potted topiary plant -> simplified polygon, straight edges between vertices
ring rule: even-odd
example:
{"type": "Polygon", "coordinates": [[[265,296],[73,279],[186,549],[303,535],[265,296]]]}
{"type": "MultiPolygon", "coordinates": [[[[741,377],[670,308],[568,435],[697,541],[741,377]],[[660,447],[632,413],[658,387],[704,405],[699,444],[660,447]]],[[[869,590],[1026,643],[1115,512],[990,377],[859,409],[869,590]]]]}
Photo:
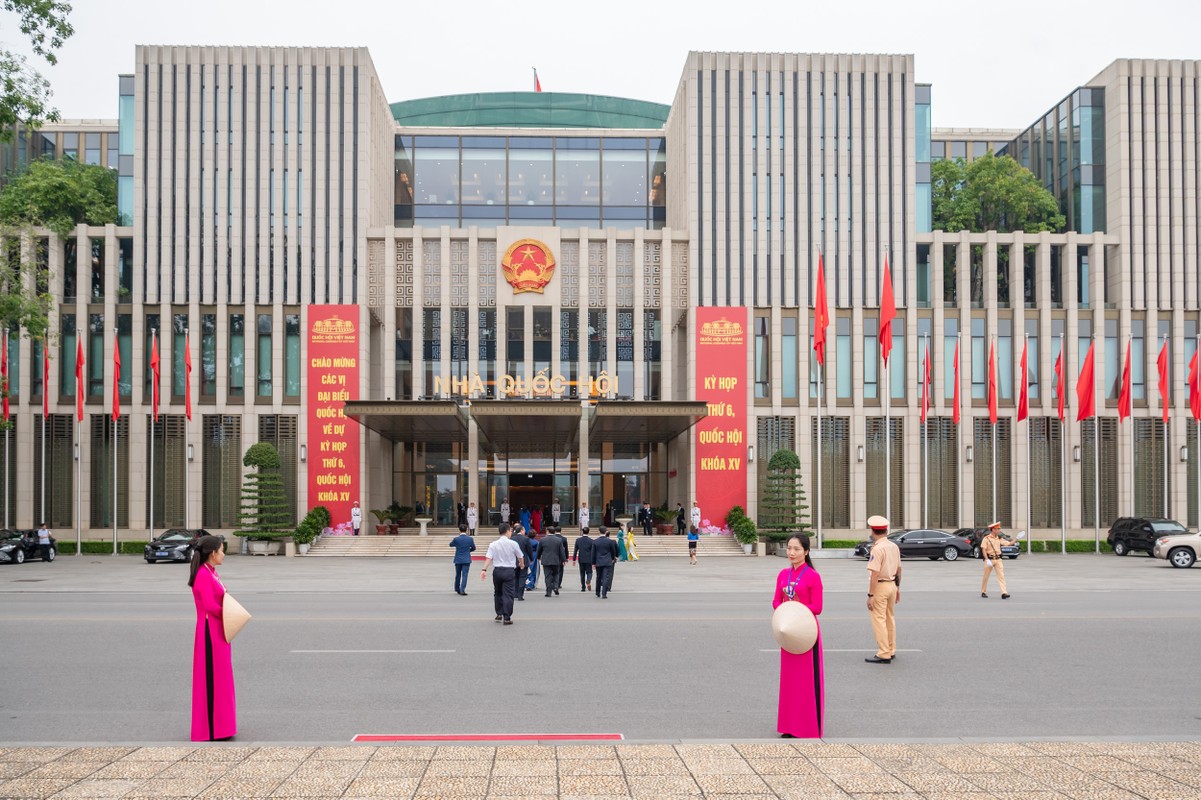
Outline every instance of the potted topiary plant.
{"type": "Polygon", "coordinates": [[[294,518],[289,520],[288,506],[280,470],[281,462],[278,452],[272,444],[260,442],[253,445],[246,451],[242,464],[250,470],[244,475],[241,508],[241,528],[233,533],[247,538],[251,553],[267,555],[278,553],[281,548],[280,539],[291,535],[294,518]]]}
{"type": "Polygon", "coordinates": [[[376,526],[376,531],[377,535],[388,535],[393,522],[392,512],[390,508],[384,509],[374,509],[371,513],[376,516],[378,523],[376,526]]]}
{"type": "Polygon", "coordinates": [[[656,534],[663,535],[668,535],[672,533],[677,512],[665,506],[654,509],[655,529],[656,534]]]}
{"type": "Polygon", "coordinates": [[[741,515],[731,523],[731,529],[739,543],[743,546],[744,552],[749,555],[758,540],[758,532],[754,521],[744,515],[741,515]]]}

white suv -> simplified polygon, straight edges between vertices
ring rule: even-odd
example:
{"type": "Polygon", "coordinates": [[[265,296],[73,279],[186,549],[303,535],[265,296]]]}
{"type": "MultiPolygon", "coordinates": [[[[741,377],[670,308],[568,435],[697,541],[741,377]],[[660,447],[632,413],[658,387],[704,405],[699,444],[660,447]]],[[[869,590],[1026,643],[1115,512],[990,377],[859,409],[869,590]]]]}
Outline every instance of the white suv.
{"type": "Polygon", "coordinates": [[[1201,549],[1201,533],[1191,533],[1187,532],[1159,537],[1155,542],[1152,554],[1154,557],[1167,559],[1175,568],[1189,568],[1194,564],[1201,549]]]}

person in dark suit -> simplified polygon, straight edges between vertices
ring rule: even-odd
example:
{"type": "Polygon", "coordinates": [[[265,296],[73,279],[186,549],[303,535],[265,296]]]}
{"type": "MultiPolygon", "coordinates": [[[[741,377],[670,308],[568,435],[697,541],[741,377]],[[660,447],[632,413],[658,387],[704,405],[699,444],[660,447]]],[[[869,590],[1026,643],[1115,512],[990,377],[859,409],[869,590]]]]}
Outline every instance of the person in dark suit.
{"type": "Polygon", "coordinates": [[[639,513],[639,521],[643,528],[644,535],[649,536],[653,536],[654,512],[648,501],[644,501],[639,513]]]}
{"type": "Polygon", "coordinates": [[[572,556],[573,562],[578,560],[582,592],[591,590],[593,571],[594,540],[589,534],[589,530],[587,526],[581,528],[581,533],[575,541],[572,556]]]}
{"type": "Polygon", "coordinates": [[[466,524],[467,520],[466,515],[466,506],[461,500],[457,504],[457,515],[456,524],[461,526],[466,524]]]}
{"type": "Polygon", "coordinates": [[[542,564],[544,570],[546,591],[544,596],[558,595],[562,579],[563,564],[567,561],[568,555],[567,541],[558,533],[556,528],[552,525],[547,535],[542,539],[538,557],[542,564]]]}
{"type": "Polygon", "coordinates": [[[619,554],[616,542],[611,538],[607,527],[602,526],[599,530],[599,535],[594,544],[594,562],[596,569],[596,596],[606,600],[612,584],[613,573],[619,554]]]}
{"type": "Polygon", "coordinates": [[[677,535],[684,535],[686,532],[687,513],[683,505],[678,503],[676,519],[677,535]]]}
{"type": "MultiPolygon", "coordinates": [[[[516,575],[516,584],[515,599],[523,602],[530,567],[534,556],[534,551],[527,534],[527,529],[519,524],[513,528],[511,540],[519,546],[523,556],[524,565],[518,567],[516,575]]],[[[528,515],[528,510],[523,513],[528,515]]]]}
{"type": "Polygon", "coordinates": [[[459,534],[450,541],[449,546],[455,548],[454,560],[455,572],[455,579],[454,588],[456,593],[463,596],[467,595],[466,589],[468,572],[471,564],[471,552],[475,551],[476,547],[474,539],[467,532],[466,524],[460,524],[459,529],[459,534]]]}

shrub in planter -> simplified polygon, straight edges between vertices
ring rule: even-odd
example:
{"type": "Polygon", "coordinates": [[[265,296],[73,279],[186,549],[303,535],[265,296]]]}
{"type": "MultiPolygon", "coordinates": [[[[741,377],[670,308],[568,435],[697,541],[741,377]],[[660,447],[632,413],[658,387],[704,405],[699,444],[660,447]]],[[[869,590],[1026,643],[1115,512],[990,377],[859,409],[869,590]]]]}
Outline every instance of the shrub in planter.
{"type": "Polygon", "coordinates": [[[240,530],[234,531],[235,535],[246,537],[251,541],[272,541],[291,535],[294,518],[289,520],[288,505],[284,492],[281,471],[281,460],[275,447],[268,443],[259,442],[251,446],[244,455],[243,464],[250,470],[244,476],[242,492],[240,530]]]}
{"type": "Polygon", "coordinates": [[[758,539],[758,532],[754,521],[747,517],[743,514],[731,523],[731,528],[735,536],[739,543],[744,545],[757,543],[758,539]]]}

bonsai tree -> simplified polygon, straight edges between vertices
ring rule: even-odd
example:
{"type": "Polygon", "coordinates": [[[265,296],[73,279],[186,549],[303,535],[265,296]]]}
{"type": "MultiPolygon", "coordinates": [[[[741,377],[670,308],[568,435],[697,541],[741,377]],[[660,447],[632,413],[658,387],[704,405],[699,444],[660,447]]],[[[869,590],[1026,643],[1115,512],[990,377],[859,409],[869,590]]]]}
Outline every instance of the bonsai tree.
{"type": "Polygon", "coordinates": [[[809,533],[809,526],[805,493],[799,478],[800,460],[792,450],[780,449],[770,457],[761,504],[760,522],[767,538],[774,542],[782,542],[792,533],[809,533]]]}
{"type": "Polygon", "coordinates": [[[246,452],[242,463],[250,470],[244,475],[240,518],[241,526],[234,534],[247,537],[252,540],[269,540],[290,535],[294,520],[289,519],[288,506],[283,487],[280,456],[273,445],[261,442],[253,445],[246,452]]]}

